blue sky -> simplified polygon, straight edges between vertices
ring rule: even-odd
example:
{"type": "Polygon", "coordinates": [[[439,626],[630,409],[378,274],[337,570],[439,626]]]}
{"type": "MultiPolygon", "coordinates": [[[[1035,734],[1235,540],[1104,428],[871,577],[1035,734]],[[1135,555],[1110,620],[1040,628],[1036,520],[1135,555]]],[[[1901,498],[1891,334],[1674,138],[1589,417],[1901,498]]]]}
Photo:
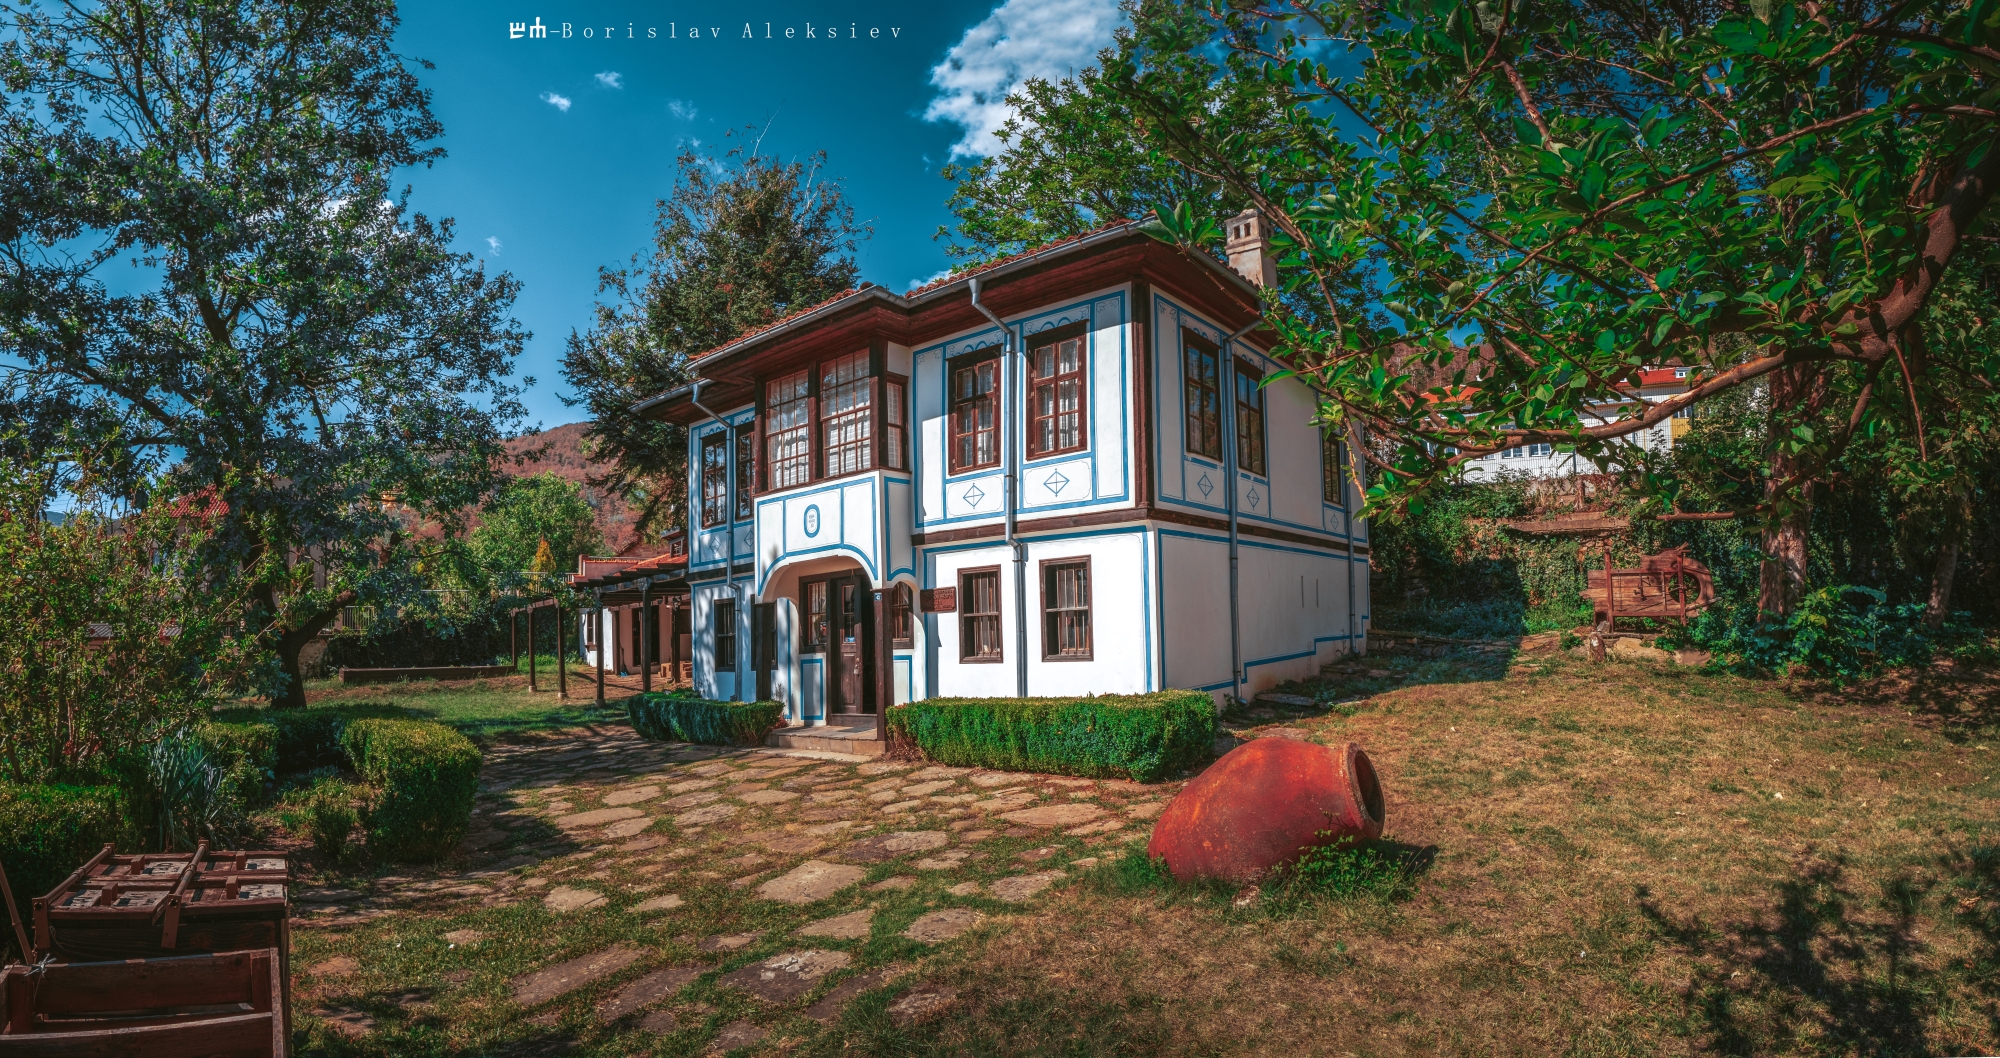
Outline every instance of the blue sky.
{"type": "Polygon", "coordinates": [[[481,4],[432,1],[404,6],[399,50],[436,66],[421,75],[444,130],[445,160],[404,174],[417,210],[457,219],[458,246],[523,281],[515,315],[534,334],[518,370],[537,381],[528,394],[530,425],[554,426],[582,416],[562,403],[558,360],[567,334],[588,325],[598,266],[620,263],[649,242],[655,200],[670,192],[677,150],[691,141],[720,148],[729,129],[761,128],[763,152],[791,159],[825,149],[830,174],[842,180],[858,215],[875,233],[857,252],[863,279],[899,289],[924,281],[948,266],[936,229],[949,221],[942,164],[991,150],[1007,90],[1027,76],[1059,76],[1090,62],[1118,24],[1115,0],[1025,0],[834,5],[798,3],[596,4],[498,10],[481,4]],[[510,24],[538,22],[549,35],[514,38],[510,24]]]}

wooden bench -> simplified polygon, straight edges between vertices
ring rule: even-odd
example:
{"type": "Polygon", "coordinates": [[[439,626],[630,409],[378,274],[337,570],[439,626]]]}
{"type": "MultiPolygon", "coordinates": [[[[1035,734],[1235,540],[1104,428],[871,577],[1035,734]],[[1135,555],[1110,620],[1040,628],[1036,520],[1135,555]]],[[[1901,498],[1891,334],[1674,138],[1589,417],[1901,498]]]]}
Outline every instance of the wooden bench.
{"type": "Polygon", "coordinates": [[[1589,569],[1583,597],[1593,604],[1593,625],[1615,630],[1618,618],[1643,618],[1684,623],[1716,600],[1710,570],[1687,556],[1684,545],[1642,558],[1638,568],[1613,569],[1607,546],[1604,569],[1589,569]]]}

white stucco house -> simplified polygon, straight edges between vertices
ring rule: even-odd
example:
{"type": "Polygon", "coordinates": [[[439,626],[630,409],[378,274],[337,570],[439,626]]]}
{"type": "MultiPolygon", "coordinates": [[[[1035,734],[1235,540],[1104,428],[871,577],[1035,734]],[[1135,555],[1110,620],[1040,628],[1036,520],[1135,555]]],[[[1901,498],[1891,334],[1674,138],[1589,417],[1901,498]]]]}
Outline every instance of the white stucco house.
{"type": "MultiPolygon", "coordinates": [[[[1558,450],[1550,443],[1515,446],[1464,463],[1465,478],[1471,481],[1492,480],[1503,474],[1536,477],[1558,477],[1599,472],[1595,464],[1570,452],[1558,450]]],[[[1639,372],[1639,386],[1630,390],[1632,399],[1593,406],[1584,425],[1613,422],[1642,410],[1641,404],[1650,404],[1691,388],[1689,367],[1666,366],[1645,368],[1639,372]]],[[[1638,431],[1629,440],[1643,448],[1656,451],[1670,450],[1689,426],[1694,409],[1691,405],[1671,418],[1638,431]]]]}
{"type": "Polygon", "coordinates": [[[940,696],[1041,696],[1195,688],[1243,698],[1366,645],[1367,526],[1351,517],[1360,488],[1345,464],[1346,440],[1321,430],[1314,392],[1295,379],[1259,384],[1280,365],[1263,346],[1256,286],[1273,275],[1258,218],[1249,213],[1230,223],[1230,265],[1176,251],[1123,222],[898,295],[874,285],[847,292],[710,351],[693,361],[694,384],[642,401],[633,411],[690,429],[686,586],[694,685],[705,697],[780,700],[790,725],[855,724],[889,704],[940,696]]]}

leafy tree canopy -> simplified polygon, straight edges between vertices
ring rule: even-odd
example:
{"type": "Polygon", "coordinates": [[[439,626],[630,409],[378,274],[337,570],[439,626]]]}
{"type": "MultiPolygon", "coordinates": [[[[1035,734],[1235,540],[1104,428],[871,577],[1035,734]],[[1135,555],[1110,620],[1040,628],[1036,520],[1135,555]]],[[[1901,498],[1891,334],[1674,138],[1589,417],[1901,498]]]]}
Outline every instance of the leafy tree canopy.
{"type": "Polygon", "coordinates": [[[32,453],[70,458],[71,487],[109,490],[143,503],[157,474],[165,497],[212,496],[220,519],[207,545],[210,584],[237,596],[250,642],[277,655],[283,675],[270,689],[282,702],[303,703],[297,652],[348,603],[391,599],[411,588],[425,549],[408,530],[420,519],[455,527],[460,513],[493,487],[502,431],[522,414],[509,373],[525,337],[508,315],[517,284],[450,250],[452,225],[410,213],[388,183],[392,169],[431,163],[439,130],[410,61],[391,48],[397,20],[391,0],[342,0],[298,6],[267,0],[106,0],[100,3],[2,4],[12,23],[0,55],[0,398],[32,453]]]}
{"type": "Polygon", "coordinates": [[[600,269],[600,301],[590,330],[571,334],[563,362],[564,377],[592,418],[588,442],[613,468],[591,484],[642,501],[636,527],[642,536],[680,525],[685,513],[686,431],[678,426],[638,419],[629,412],[636,402],[690,382],[689,360],[752,329],[852,288],[858,276],[853,250],[872,230],[856,222],[838,181],[823,174],[824,154],[789,163],[758,153],[754,142],[716,157],[682,152],[672,196],[659,201],[653,246],[621,268],[600,269]]]}
{"type": "Polygon", "coordinates": [[[576,570],[578,556],[601,551],[604,545],[596,525],[596,513],[584,498],[578,485],[549,471],[508,481],[494,496],[481,515],[479,526],[471,534],[469,542],[473,557],[489,576],[498,577],[532,571],[547,572],[576,570]]]}

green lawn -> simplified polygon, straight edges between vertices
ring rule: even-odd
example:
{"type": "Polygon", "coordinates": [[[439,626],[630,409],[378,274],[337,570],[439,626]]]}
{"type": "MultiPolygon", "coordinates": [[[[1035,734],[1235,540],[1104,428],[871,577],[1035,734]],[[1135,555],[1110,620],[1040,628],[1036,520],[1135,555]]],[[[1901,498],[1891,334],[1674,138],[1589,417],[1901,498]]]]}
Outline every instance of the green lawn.
{"type": "MultiPolygon", "coordinates": [[[[575,727],[584,724],[625,719],[622,689],[600,709],[595,705],[592,685],[573,668],[567,701],[557,697],[554,659],[545,655],[539,661],[539,692],[528,691],[525,658],[520,665],[521,675],[489,679],[451,681],[425,680],[347,687],[335,679],[307,681],[308,709],[334,711],[349,716],[399,716],[433,720],[450,726],[483,745],[523,733],[575,727]]],[[[250,719],[268,707],[258,704],[223,711],[217,719],[236,721],[250,719]]]]}

